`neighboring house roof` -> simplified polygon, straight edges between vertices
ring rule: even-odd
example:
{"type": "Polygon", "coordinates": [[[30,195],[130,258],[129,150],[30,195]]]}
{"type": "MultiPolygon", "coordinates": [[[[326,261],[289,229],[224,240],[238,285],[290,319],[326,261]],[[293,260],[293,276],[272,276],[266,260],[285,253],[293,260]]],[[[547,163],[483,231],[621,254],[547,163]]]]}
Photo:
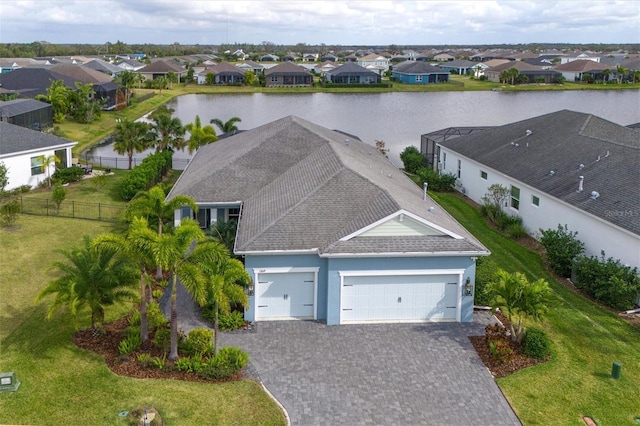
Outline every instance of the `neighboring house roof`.
{"type": "Polygon", "coordinates": [[[387,61],[388,59],[384,56],[373,53],[372,53],[358,59],[359,62],[368,62],[383,61],[387,61]]]}
{"type": "Polygon", "coordinates": [[[46,108],[51,108],[50,104],[31,99],[17,99],[9,101],[0,101],[0,120],[4,117],[13,117],[22,114],[46,108]]]}
{"type": "Polygon", "coordinates": [[[349,62],[351,63],[346,63],[328,71],[327,70],[327,74],[337,76],[344,74],[349,74],[366,75],[379,76],[379,74],[359,65],[356,63],[349,62]]]}
{"type": "Polygon", "coordinates": [[[282,74],[287,75],[298,74],[311,75],[310,71],[303,67],[295,64],[291,62],[284,62],[266,70],[264,75],[268,76],[274,74],[282,74]]]}
{"type": "Polygon", "coordinates": [[[640,139],[634,130],[589,114],[563,110],[442,142],[442,146],[550,195],[586,212],[634,233],[640,236],[640,220],[633,214],[611,214],[611,212],[636,212],[640,203],[640,139]],[[578,192],[579,176],[584,178],[584,191],[578,192]],[[596,200],[590,197],[593,191],[599,194],[596,200]]]}
{"type": "Polygon", "coordinates": [[[240,68],[227,62],[222,62],[213,66],[207,67],[207,70],[212,71],[217,74],[224,73],[236,74],[244,77],[244,71],[240,68]]]}
{"type": "Polygon", "coordinates": [[[139,73],[163,73],[174,72],[179,74],[186,72],[185,68],[178,64],[172,61],[159,60],[145,66],[137,71],[139,73]]]}
{"type": "Polygon", "coordinates": [[[123,71],[123,69],[115,65],[105,61],[101,59],[94,59],[91,61],[87,62],[84,66],[91,69],[107,74],[115,75],[123,71]]]}
{"type": "Polygon", "coordinates": [[[494,67],[507,63],[511,63],[514,61],[510,61],[506,59],[492,59],[482,63],[490,68],[493,67],[494,67]]]}
{"type": "Polygon", "coordinates": [[[579,59],[559,65],[553,68],[553,69],[557,71],[579,72],[602,71],[606,69],[611,68],[611,66],[606,64],[602,64],[591,60],[583,59],[579,59]]]}
{"type": "Polygon", "coordinates": [[[44,149],[65,146],[72,146],[78,143],[59,137],[7,123],[0,121],[0,158],[7,157],[23,152],[36,151],[44,149]]]}
{"type": "Polygon", "coordinates": [[[479,63],[467,60],[452,60],[454,61],[449,61],[445,64],[439,65],[442,67],[451,68],[449,67],[462,68],[471,68],[477,65],[479,63]]]}
{"type": "Polygon", "coordinates": [[[113,78],[109,75],[84,66],[85,65],[60,64],[52,67],[51,70],[60,74],[65,75],[73,79],[77,82],[80,82],[84,84],[97,83],[105,83],[113,81],[113,78]]]}
{"type": "Polygon", "coordinates": [[[485,247],[430,198],[423,199],[423,191],[384,157],[372,146],[294,116],[290,116],[200,148],[169,194],[168,200],[179,194],[191,196],[199,203],[242,203],[242,211],[237,234],[235,252],[245,254],[287,251],[317,253],[321,255],[376,254],[385,253],[400,255],[411,253],[432,254],[489,253],[485,247]],[[431,232],[405,237],[386,237],[363,235],[368,228],[392,217],[413,221],[431,232]]]}
{"type": "Polygon", "coordinates": [[[521,61],[510,61],[490,68],[486,71],[495,72],[501,72],[513,68],[517,69],[519,72],[528,71],[543,71],[543,68],[529,64],[525,62],[521,61]]]}
{"type": "Polygon", "coordinates": [[[11,90],[20,93],[26,97],[34,97],[39,94],[46,94],[46,89],[50,87],[52,82],[58,80],[62,80],[65,86],[75,90],[75,79],[58,73],[49,69],[41,68],[21,68],[7,73],[0,74],[0,86],[5,89],[11,90]]]}
{"type": "Polygon", "coordinates": [[[408,74],[448,74],[448,72],[436,66],[433,66],[422,61],[407,61],[394,66],[393,68],[393,72],[408,74]]]}

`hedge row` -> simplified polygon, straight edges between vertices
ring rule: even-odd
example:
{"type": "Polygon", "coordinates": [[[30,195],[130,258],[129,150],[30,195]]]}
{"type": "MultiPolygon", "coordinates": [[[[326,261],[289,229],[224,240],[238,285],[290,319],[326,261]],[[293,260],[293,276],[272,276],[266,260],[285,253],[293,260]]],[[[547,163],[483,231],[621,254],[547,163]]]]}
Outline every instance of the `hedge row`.
{"type": "Polygon", "coordinates": [[[163,175],[171,168],[172,162],[172,151],[163,151],[148,156],[137,166],[132,169],[123,180],[121,184],[120,191],[121,197],[127,201],[131,200],[137,193],[146,189],[159,181],[163,175]]]}

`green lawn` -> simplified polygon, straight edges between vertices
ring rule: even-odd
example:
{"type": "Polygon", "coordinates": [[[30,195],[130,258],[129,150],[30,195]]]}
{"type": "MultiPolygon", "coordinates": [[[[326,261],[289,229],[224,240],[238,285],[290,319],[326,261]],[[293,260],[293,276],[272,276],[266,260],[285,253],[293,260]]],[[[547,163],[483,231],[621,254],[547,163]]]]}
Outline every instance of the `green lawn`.
{"type": "MultiPolygon", "coordinates": [[[[48,300],[38,303],[34,302],[36,295],[52,277],[47,270],[53,261],[63,258],[53,250],[81,244],[84,235],[94,236],[115,229],[105,222],[23,215],[18,218],[16,230],[0,229],[0,277],[0,371],[14,371],[21,382],[18,392],[0,393],[0,424],[127,424],[117,416],[120,411],[133,409],[141,405],[153,405],[168,424],[211,424],[284,425],[284,415],[260,386],[251,381],[245,381],[216,384],[193,383],[170,380],[139,380],[114,375],[106,366],[103,359],[95,354],[75,347],[70,340],[74,331],[68,314],[57,313],[50,322],[44,319],[48,300]]],[[[99,199],[117,202],[110,198],[108,185],[96,190],[88,180],[76,187],[71,186],[70,191],[76,199],[90,198],[87,192],[97,193],[99,199]]],[[[107,321],[114,320],[133,308],[132,302],[107,309],[107,321]]],[[[91,325],[88,312],[79,317],[82,328],[91,325]]]]}
{"type": "Polygon", "coordinates": [[[584,425],[582,416],[589,416],[600,425],[625,425],[637,424],[635,419],[640,417],[640,403],[638,397],[638,385],[640,381],[640,331],[615,315],[568,290],[547,273],[540,256],[524,248],[486,226],[485,221],[474,208],[456,196],[449,194],[433,194],[434,198],[459,221],[486,245],[492,253],[491,257],[503,270],[524,272],[529,279],[544,278],[549,282],[554,294],[554,300],[544,322],[537,325],[547,332],[553,343],[553,355],[549,362],[523,370],[510,376],[498,380],[498,384],[525,425],[571,424],[584,425]],[[622,363],[622,377],[618,381],[610,378],[613,361],[622,363]]]}

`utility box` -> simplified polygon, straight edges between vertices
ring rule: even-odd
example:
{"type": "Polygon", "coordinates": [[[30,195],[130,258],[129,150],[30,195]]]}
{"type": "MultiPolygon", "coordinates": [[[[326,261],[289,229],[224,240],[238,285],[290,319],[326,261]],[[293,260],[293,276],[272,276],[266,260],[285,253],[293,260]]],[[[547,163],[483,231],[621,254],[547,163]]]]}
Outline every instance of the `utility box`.
{"type": "Polygon", "coordinates": [[[20,383],[17,379],[14,372],[0,372],[0,392],[16,391],[20,385],[20,383]]]}
{"type": "Polygon", "coordinates": [[[618,362],[613,362],[612,371],[611,375],[613,379],[620,379],[621,375],[621,369],[622,365],[618,362]]]}

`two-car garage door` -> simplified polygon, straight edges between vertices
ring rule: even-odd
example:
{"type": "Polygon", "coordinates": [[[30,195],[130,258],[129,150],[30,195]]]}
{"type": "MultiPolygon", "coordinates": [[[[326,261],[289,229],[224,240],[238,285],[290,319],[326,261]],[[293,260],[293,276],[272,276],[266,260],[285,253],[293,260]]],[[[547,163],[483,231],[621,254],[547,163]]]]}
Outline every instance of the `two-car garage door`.
{"type": "Polygon", "coordinates": [[[343,276],[341,295],[341,323],[376,322],[410,322],[428,320],[453,320],[457,319],[458,303],[458,287],[459,275],[392,275],[350,276],[343,276]]]}

